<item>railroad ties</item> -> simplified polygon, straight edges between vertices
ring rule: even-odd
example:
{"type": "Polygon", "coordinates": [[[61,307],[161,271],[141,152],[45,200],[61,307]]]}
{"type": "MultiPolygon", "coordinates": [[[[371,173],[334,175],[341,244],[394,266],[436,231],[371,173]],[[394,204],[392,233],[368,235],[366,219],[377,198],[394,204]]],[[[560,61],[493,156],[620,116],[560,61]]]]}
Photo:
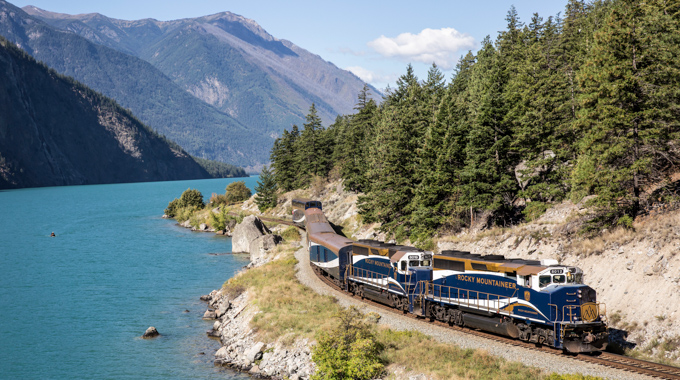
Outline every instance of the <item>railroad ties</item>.
{"type": "Polygon", "coordinates": [[[680,380],[680,368],[624,356],[606,352],[594,354],[565,354],[561,351],[556,349],[501,336],[479,330],[474,330],[464,327],[452,326],[446,323],[428,319],[409,313],[405,313],[385,305],[343,291],[330,280],[318,272],[314,271],[317,277],[329,287],[345,295],[356,299],[362,302],[385,311],[414,319],[424,323],[432,324],[456,331],[506,344],[575,360],[600,365],[633,373],[645,375],[660,379],[675,380],[680,380]]]}

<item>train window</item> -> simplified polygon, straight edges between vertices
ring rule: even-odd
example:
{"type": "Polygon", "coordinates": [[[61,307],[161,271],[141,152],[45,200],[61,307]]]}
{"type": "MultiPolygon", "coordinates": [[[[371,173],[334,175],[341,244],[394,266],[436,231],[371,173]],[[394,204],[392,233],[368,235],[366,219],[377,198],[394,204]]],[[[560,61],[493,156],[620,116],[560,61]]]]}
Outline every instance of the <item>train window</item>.
{"type": "Polygon", "coordinates": [[[402,261],[401,264],[401,270],[404,271],[407,269],[407,263],[406,261],[402,261]]]}
{"type": "Polygon", "coordinates": [[[546,275],[544,276],[540,276],[539,279],[539,287],[542,288],[549,285],[551,282],[551,277],[550,275],[546,275]]]}
{"type": "Polygon", "coordinates": [[[429,267],[430,265],[430,260],[423,260],[425,261],[421,261],[420,265],[422,266],[429,267]]]}
{"type": "Polygon", "coordinates": [[[566,276],[564,275],[554,275],[553,278],[553,282],[556,283],[565,283],[566,281],[566,276]]]}
{"type": "Polygon", "coordinates": [[[409,261],[409,267],[417,267],[419,266],[419,262],[417,261],[409,261]]]}

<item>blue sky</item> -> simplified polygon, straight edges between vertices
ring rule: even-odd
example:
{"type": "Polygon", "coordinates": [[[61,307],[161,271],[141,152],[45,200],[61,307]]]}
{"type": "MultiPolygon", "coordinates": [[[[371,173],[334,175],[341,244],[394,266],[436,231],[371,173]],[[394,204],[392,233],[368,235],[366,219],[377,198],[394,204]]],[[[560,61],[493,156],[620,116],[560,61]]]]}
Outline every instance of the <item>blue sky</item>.
{"type": "Polygon", "coordinates": [[[489,35],[494,39],[506,25],[505,16],[513,4],[523,22],[528,22],[535,11],[545,18],[564,11],[568,0],[467,1],[393,0],[389,1],[375,0],[314,1],[302,0],[277,1],[273,0],[181,0],[8,0],[17,6],[33,5],[50,11],[71,14],[98,12],[109,17],[130,20],[149,18],[168,20],[197,17],[227,11],[238,14],[255,21],[276,38],[288,40],[341,68],[350,70],[366,81],[383,90],[388,85],[394,87],[395,80],[406,71],[406,66],[411,62],[418,77],[424,80],[433,60],[449,79],[457,59],[469,50],[475,51],[485,36],[489,35]]]}

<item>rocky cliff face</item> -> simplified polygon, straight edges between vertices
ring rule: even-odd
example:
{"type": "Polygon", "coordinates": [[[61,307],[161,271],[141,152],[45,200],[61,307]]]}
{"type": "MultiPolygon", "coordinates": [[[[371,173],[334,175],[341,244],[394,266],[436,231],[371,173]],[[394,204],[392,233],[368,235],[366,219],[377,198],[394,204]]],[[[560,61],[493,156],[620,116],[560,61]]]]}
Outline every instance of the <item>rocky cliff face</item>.
{"type": "Polygon", "coordinates": [[[154,133],[113,101],[66,77],[61,76],[44,66],[4,39],[0,39],[0,128],[0,189],[44,186],[110,183],[209,178],[208,173],[177,145],[154,133]]]}

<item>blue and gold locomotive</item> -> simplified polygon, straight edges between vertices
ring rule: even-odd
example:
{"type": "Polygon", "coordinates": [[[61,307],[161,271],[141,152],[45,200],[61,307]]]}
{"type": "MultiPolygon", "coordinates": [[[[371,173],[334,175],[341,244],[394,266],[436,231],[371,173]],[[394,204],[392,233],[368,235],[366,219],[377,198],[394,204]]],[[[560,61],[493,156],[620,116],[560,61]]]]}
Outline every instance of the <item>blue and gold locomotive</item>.
{"type": "Polygon", "coordinates": [[[595,290],[583,284],[583,273],[579,268],[559,265],[555,260],[534,260],[508,259],[499,255],[479,255],[458,251],[445,251],[437,255],[416,248],[368,240],[354,241],[337,234],[322,212],[320,202],[307,200],[294,201],[293,207],[299,219],[305,223],[311,265],[315,270],[330,278],[345,290],[408,312],[456,325],[479,329],[565,350],[572,353],[602,351],[607,347],[608,337],[603,305],[597,302],[595,290]]]}

